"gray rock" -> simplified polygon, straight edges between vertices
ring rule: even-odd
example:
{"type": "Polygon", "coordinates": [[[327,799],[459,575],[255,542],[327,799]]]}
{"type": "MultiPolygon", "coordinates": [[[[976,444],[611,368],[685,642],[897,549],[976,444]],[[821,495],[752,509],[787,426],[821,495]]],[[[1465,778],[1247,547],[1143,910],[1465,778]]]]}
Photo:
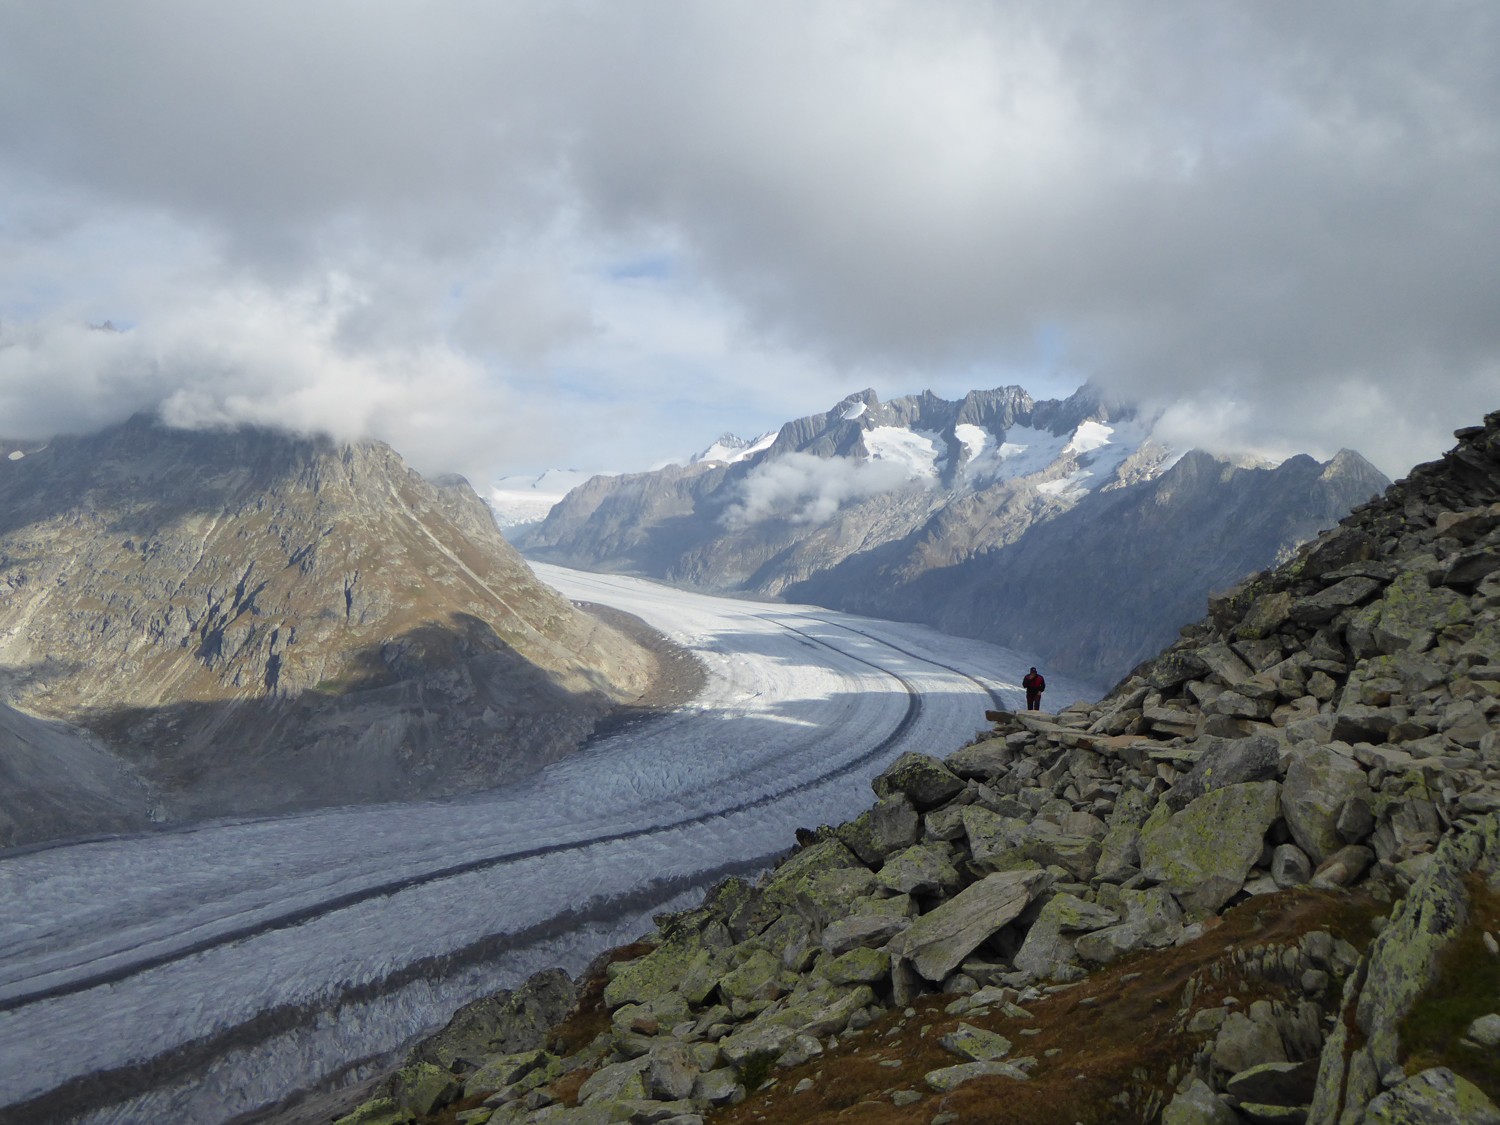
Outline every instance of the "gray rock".
{"type": "Polygon", "coordinates": [[[1362,1120],[1363,1125],[1500,1125],[1500,1109],[1476,1086],[1446,1068],[1430,1068],[1410,1077],[1371,1101],[1362,1120]]]}
{"type": "Polygon", "coordinates": [[[653,1047],[648,1056],[649,1061],[646,1072],[648,1091],[652,1096],[671,1101],[689,1098],[692,1094],[699,1071],[687,1046],[673,1039],[653,1047]]]}
{"type": "Polygon", "coordinates": [[[1289,616],[1294,623],[1305,625],[1320,624],[1330,620],[1342,610],[1358,605],[1370,599],[1383,587],[1384,583],[1374,579],[1363,577],[1348,577],[1310,597],[1297,599],[1290,608],[1289,616]]]}
{"type": "Polygon", "coordinates": [[[604,1065],[587,1078],[579,1088],[578,1096],[581,1104],[597,1101],[616,1101],[624,1099],[647,1099],[645,1071],[649,1064],[648,1059],[643,1057],[638,1059],[604,1065]]]}
{"type": "Polygon", "coordinates": [[[878,797],[889,797],[897,793],[903,793],[918,810],[925,811],[937,807],[964,790],[964,781],[951,771],[938,758],[907,751],[871,782],[878,797]]]}
{"type": "Polygon", "coordinates": [[[828,925],[822,933],[822,946],[830,952],[837,955],[859,947],[877,947],[885,944],[908,928],[916,909],[909,896],[901,895],[890,899],[865,899],[856,904],[855,912],[828,925]]]}
{"type": "Polygon", "coordinates": [[[1227,786],[1205,794],[1174,815],[1163,802],[1142,829],[1140,845],[1142,875],[1167,887],[1189,912],[1202,916],[1217,910],[1241,889],[1249,872],[1261,855],[1265,835],[1276,816],[1279,785],[1271,780],[1227,786]]]}
{"type": "Polygon", "coordinates": [[[1373,851],[1361,845],[1351,844],[1339,849],[1322,862],[1315,871],[1311,883],[1315,888],[1328,889],[1352,885],[1366,870],[1374,858],[1373,851]]]}
{"type": "Polygon", "coordinates": [[[1282,813],[1297,844],[1316,865],[1346,843],[1337,830],[1338,817],[1344,803],[1352,797],[1368,798],[1366,775],[1355,761],[1326,746],[1302,747],[1290,760],[1281,796],[1282,813]]]}
{"type": "Polygon", "coordinates": [[[1122,791],[1110,816],[1108,830],[1102,844],[1095,870],[1096,876],[1101,881],[1114,882],[1123,881],[1137,870],[1139,863],[1139,842],[1140,830],[1150,811],[1148,800],[1143,792],[1133,787],[1122,791]]]}
{"type": "Polygon", "coordinates": [[[1027,1081],[1030,1077],[1024,1070],[1013,1064],[995,1061],[979,1061],[938,1069],[927,1073],[923,1078],[929,1088],[936,1092],[947,1093],[976,1078],[998,1076],[1020,1081],[1027,1081]]]}
{"type": "Polygon", "coordinates": [[[1404,712],[1398,709],[1381,706],[1374,706],[1353,702],[1347,702],[1336,712],[1332,736],[1335,740],[1349,743],[1362,742],[1378,743],[1385,742],[1405,716],[1404,712]]]}
{"type": "Polygon", "coordinates": [[[902,894],[931,895],[950,895],[958,890],[961,883],[961,876],[948,858],[949,849],[940,845],[916,844],[890,858],[877,874],[881,885],[902,894]]]}
{"type": "Polygon", "coordinates": [[[1274,849],[1271,867],[1272,877],[1278,887],[1285,888],[1302,885],[1310,881],[1313,871],[1311,862],[1305,853],[1294,844],[1280,844],[1274,849]]]}
{"type": "Polygon", "coordinates": [[[1011,1052],[1012,1044],[1010,1040],[999,1034],[961,1022],[955,1030],[941,1037],[938,1042],[945,1049],[970,1061],[992,1061],[1002,1059],[1011,1052]]]}
{"type": "Polygon", "coordinates": [[[1305,1106],[1311,1101],[1318,1071],[1318,1062],[1316,1058],[1298,1062],[1268,1062],[1250,1067],[1231,1076],[1225,1083],[1226,1092],[1239,1101],[1282,1106],[1305,1106]]]}
{"type": "Polygon", "coordinates": [[[1282,1039],[1272,1019],[1253,1019],[1240,1012],[1231,1012],[1226,1018],[1217,1035],[1211,1054],[1212,1063],[1217,1070],[1229,1074],[1237,1074],[1266,1063],[1284,1063],[1288,1061],[1282,1039]]]}
{"type": "Polygon", "coordinates": [[[1049,979],[1063,975],[1078,962],[1073,941],[1064,935],[1099,930],[1120,922],[1119,914],[1106,908],[1065,893],[1056,895],[1045,904],[1028,931],[1024,942],[1014,959],[1015,968],[1038,978],[1049,979]]]}
{"type": "Polygon", "coordinates": [[[879,799],[876,804],[853,820],[837,827],[836,834],[863,863],[877,868],[892,854],[915,843],[920,831],[920,817],[909,798],[903,793],[898,792],[879,799]]]}
{"type": "Polygon", "coordinates": [[[1348,843],[1358,843],[1370,835],[1375,825],[1375,819],[1369,800],[1363,795],[1358,793],[1346,799],[1341,807],[1335,823],[1336,832],[1348,843]]]}
{"type": "Polygon", "coordinates": [[[403,1108],[420,1116],[431,1114],[438,1108],[454,1100],[460,1094],[462,1087],[449,1072],[431,1063],[417,1062],[400,1069],[392,1080],[392,1098],[403,1108]]]}
{"type": "Polygon", "coordinates": [[[713,1106],[724,1106],[738,1103],[744,1100],[746,1093],[745,1087],[740,1083],[737,1072],[729,1068],[720,1068],[700,1074],[695,1082],[693,1098],[713,1106]]]}
{"type": "Polygon", "coordinates": [[[1004,773],[1015,760],[1016,755],[1003,740],[991,738],[976,742],[959,749],[944,759],[945,766],[960,778],[987,781],[1004,773]]]}
{"type": "Polygon", "coordinates": [[[1163,1111],[1160,1125],[1240,1125],[1240,1119],[1214,1092],[1203,1080],[1195,1076],[1189,1082],[1186,1088],[1175,1095],[1163,1111]]]}
{"type": "Polygon", "coordinates": [[[1165,888],[1156,887],[1143,890],[1125,890],[1118,893],[1127,915],[1123,923],[1082,935],[1074,943],[1074,949],[1081,958],[1094,964],[1108,964],[1128,952],[1144,948],[1158,948],[1173,944],[1183,934],[1182,913],[1176,901],[1165,888]]]}
{"type": "Polygon", "coordinates": [[[985,940],[1018,916],[1026,907],[1046,876],[1040,870],[1022,870],[991,874],[916,920],[901,938],[901,952],[927,981],[940,982],[985,940]]]}
{"type": "Polygon", "coordinates": [[[1281,745],[1273,736],[1259,735],[1241,739],[1210,738],[1201,740],[1205,745],[1200,757],[1187,774],[1177,780],[1164,798],[1174,810],[1179,810],[1205,793],[1228,785],[1277,779],[1280,773],[1279,764],[1281,745]]]}
{"type": "Polygon", "coordinates": [[[1467,1038],[1485,1048],[1494,1048],[1500,1045],[1500,1014],[1491,1013],[1480,1017],[1472,1021],[1466,1033],[1467,1038]]]}

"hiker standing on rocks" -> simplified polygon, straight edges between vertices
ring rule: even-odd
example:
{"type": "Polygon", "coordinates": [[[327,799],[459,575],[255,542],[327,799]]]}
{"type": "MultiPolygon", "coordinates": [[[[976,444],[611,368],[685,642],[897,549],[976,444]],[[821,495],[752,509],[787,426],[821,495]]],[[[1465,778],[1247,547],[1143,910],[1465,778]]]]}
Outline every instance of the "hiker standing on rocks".
{"type": "Polygon", "coordinates": [[[1027,674],[1022,680],[1022,686],[1026,692],[1026,704],[1027,710],[1040,710],[1041,697],[1045,689],[1045,678],[1038,672],[1036,667],[1032,666],[1027,674]]]}

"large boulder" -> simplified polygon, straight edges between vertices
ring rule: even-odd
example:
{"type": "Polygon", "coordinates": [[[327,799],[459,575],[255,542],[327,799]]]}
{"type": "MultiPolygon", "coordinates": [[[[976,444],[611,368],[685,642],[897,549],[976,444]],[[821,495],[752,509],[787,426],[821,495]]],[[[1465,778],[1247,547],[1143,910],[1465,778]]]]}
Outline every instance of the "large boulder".
{"type": "Polygon", "coordinates": [[[1141,890],[1122,890],[1118,892],[1118,904],[1125,913],[1124,922],[1080,935],[1073,944],[1081,959],[1094,964],[1107,964],[1129,952],[1144,948],[1157,948],[1174,944],[1184,932],[1182,911],[1173,897],[1164,887],[1154,887],[1141,890]]]}
{"type": "Polygon", "coordinates": [[[853,820],[839,826],[835,831],[839,839],[863,862],[877,868],[891,855],[916,842],[920,832],[920,817],[911,801],[904,793],[896,792],[890,796],[879,799],[876,804],[853,820]]]}
{"type": "Polygon", "coordinates": [[[872,781],[872,786],[878,797],[886,798],[898,793],[904,794],[918,810],[924,811],[935,808],[964,790],[965,782],[934,757],[913,752],[903,754],[883,772],[872,781]]]}
{"type": "Polygon", "coordinates": [[[1095,903],[1089,903],[1071,894],[1056,894],[1042,908],[1014,959],[1015,967],[1041,979],[1066,979],[1077,975],[1077,956],[1072,935],[1102,929],[1120,922],[1118,913],[1095,903]]]}
{"type": "Polygon", "coordinates": [[[1302,749],[1290,762],[1281,796],[1281,810],[1294,839],[1316,866],[1345,845],[1346,841],[1338,830],[1339,814],[1346,802],[1353,798],[1369,799],[1369,790],[1365,772],[1356,761],[1328,746],[1315,746],[1302,749]]]}
{"type": "Polygon", "coordinates": [[[1165,803],[1160,804],[1142,829],[1140,845],[1142,875],[1167,887],[1190,913],[1201,917],[1216,911],[1241,889],[1250,870],[1261,854],[1266,833],[1276,818],[1280,785],[1272,780],[1226,786],[1203,795],[1175,815],[1165,803]]]}
{"type": "Polygon", "coordinates": [[[1363,1118],[1364,1125],[1500,1125],[1500,1109],[1476,1086],[1447,1068],[1434,1067],[1408,1078],[1371,1101],[1363,1118]]]}
{"type": "Polygon", "coordinates": [[[1022,913],[1047,876],[1041,870],[1018,870],[988,875],[914,922],[902,938],[900,951],[924,979],[940,983],[978,946],[1022,913]]]}
{"type": "Polygon", "coordinates": [[[1174,810],[1179,810],[1206,793],[1229,785],[1277,779],[1281,742],[1267,734],[1239,739],[1206,738],[1199,741],[1204,748],[1200,757],[1186,775],[1180,778],[1164,798],[1174,810]]]}

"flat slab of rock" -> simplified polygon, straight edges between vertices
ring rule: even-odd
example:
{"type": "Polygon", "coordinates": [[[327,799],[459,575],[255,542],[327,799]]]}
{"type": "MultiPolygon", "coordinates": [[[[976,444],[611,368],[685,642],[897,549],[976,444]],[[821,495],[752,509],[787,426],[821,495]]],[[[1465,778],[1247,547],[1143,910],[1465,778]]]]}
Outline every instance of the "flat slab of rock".
{"type": "Polygon", "coordinates": [[[976,1078],[998,1076],[1023,1081],[1029,1078],[1025,1071],[1012,1064],[995,1061],[981,1061],[961,1064],[928,1072],[924,1080],[932,1091],[943,1093],[949,1092],[961,1085],[976,1078]]]}
{"type": "Polygon", "coordinates": [[[1040,869],[992,873],[915,921],[901,939],[902,952],[920,975],[928,981],[941,982],[980,944],[1018,916],[1031,902],[1034,891],[1046,876],[1040,869]]]}

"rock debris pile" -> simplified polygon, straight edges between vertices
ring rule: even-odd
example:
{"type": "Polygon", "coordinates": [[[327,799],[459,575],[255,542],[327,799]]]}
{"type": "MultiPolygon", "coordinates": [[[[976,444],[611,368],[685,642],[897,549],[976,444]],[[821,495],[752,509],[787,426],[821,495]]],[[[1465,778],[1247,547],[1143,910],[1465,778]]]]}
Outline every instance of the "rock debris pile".
{"type": "MultiPolygon", "coordinates": [[[[457,1121],[471,1123],[698,1122],[788,1069],[817,1060],[891,1011],[951,993],[946,1012],[969,1020],[941,1039],[952,1061],[885,1097],[916,1121],[950,1120],[931,1100],[970,1082],[1033,1083],[1053,1064],[981,1024],[1030,1018],[1026,1006],[1083,986],[1128,954],[1185,948],[1219,928],[1229,907],[1300,886],[1395,907],[1367,952],[1323,928],[1231,951],[1238,997],[1220,968],[1193,976],[1179,997],[1171,1043],[1189,1043],[1160,1088],[1121,1089],[1116,1120],[1200,1123],[1500,1122],[1500,1112],[1477,1087],[1445,1066],[1403,1072],[1399,1024],[1438,974],[1440,955],[1467,923],[1476,876],[1500,879],[1500,412],[1467,431],[1444,460],[1421,467],[1291,559],[1211,601],[1209,616],[1096,704],[1077,704],[1056,715],[993,713],[996,728],[944,759],[906,753],[874,781],[877,803],[854,821],[804,834],[801,847],[755,884],[729,879],[693,910],[659,917],[657,933],[599,966],[593,1035],[567,1049],[538,1037],[523,1050],[415,1062],[398,1076],[389,1097],[368,1103],[344,1122],[405,1122],[461,1098],[457,1121]]],[[[1470,1029],[1471,1043],[1496,1038],[1499,1016],[1470,1029]]]]}

